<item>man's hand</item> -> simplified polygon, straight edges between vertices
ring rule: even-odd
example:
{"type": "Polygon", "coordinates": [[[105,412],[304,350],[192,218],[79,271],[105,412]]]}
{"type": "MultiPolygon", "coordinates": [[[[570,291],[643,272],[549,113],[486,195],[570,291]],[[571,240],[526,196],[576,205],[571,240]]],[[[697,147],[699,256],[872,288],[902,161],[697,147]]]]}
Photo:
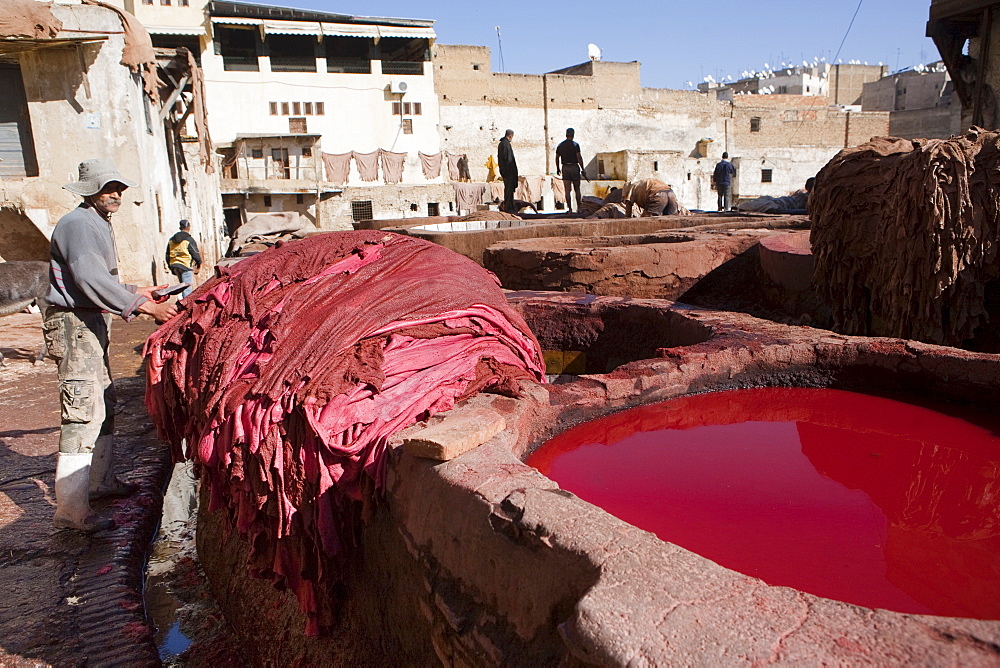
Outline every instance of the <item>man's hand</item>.
{"type": "Polygon", "coordinates": [[[159,303],[152,300],[142,303],[137,309],[139,313],[152,316],[157,323],[161,324],[178,314],[178,310],[175,304],[159,303]]]}
{"type": "Polygon", "coordinates": [[[159,298],[155,297],[152,293],[157,290],[169,287],[169,283],[155,286],[138,288],[137,292],[138,294],[145,297],[151,301],[161,303],[166,301],[170,296],[164,296],[159,298]]]}

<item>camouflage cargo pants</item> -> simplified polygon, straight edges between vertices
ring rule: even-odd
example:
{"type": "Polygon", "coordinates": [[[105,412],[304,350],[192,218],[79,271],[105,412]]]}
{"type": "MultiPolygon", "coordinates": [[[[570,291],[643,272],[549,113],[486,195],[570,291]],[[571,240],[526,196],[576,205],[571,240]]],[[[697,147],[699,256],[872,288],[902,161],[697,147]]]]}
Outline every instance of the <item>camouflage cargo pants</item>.
{"type": "Polygon", "coordinates": [[[108,351],[112,315],[95,310],[72,310],[50,305],[46,311],[43,327],[48,353],[58,362],[58,378],[60,382],[61,430],[59,449],[61,453],[92,453],[99,436],[114,434],[114,420],[115,394],[110,374],[108,351]]]}

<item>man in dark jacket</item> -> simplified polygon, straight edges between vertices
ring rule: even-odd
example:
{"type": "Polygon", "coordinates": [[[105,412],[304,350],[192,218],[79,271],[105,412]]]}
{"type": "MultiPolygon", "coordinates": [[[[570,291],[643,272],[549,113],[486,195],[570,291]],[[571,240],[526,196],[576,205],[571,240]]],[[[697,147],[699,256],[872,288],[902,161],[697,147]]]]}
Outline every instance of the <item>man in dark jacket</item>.
{"type": "Polygon", "coordinates": [[[722,159],[716,166],[712,178],[717,190],[719,211],[729,211],[731,204],[731,181],[732,177],[735,172],[735,168],[732,163],[728,161],[729,156],[727,152],[723,152],[722,159]]]}
{"type": "Polygon", "coordinates": [[[504,136],[500,141],[498,147],[498,164],[501,177],[504,183],[504,199],[502,210],[509,213],[516,213],[514,206],[514,193],[518,184],[518,170],[511,144],[514,133],[512,129],[507,129],[504,136]]]}
{"type": "Polygon", "coordinates": [[[582,197],[580,186],[581,174],[589,183],[589,178],[583,170],[583,162],[579,144],[574,141],[575,133],[574,128],[567,128],[566,133],[566,139],[557,146],[556,153],[556,174],[562,176],[568,212],[572,212],[571,191],[575,188],[575,197],[577,205],[577,213],[581,211],[582,197]]]}
{"type": "Polygon", "coordinates": [[[172,236],[168,243],[166,253],[166,262],[171,272],[182,282],[188,283],[188,287],[182,292],[182,297],[186,297],[191,293],[194,282],[194,274],[200,270],[202,261],[197,244],[190,233],[190,222],[183,218],[179,223],[179,231],[172,236]]]}

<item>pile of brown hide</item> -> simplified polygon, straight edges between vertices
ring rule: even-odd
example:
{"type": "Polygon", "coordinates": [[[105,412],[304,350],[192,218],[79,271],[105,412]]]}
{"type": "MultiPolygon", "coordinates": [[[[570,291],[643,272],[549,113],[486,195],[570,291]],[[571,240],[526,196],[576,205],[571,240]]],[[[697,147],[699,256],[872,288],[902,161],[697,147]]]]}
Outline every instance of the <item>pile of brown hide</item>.
{"type": "Polygon", "coordinates": [[[882,137],[839,153],[819,172],[810,205],[812,225],[811,242],[815,260],[814,283],[820,296],[832,309],[835,329],[848,334],[890,336],[956,346],[973,338],[978,328],[989,321],[984,295],[987,284],[997,278],[998,198],[1000,191],[1000,134],[974,128],[965,135],[945,140],[882,137]]]}

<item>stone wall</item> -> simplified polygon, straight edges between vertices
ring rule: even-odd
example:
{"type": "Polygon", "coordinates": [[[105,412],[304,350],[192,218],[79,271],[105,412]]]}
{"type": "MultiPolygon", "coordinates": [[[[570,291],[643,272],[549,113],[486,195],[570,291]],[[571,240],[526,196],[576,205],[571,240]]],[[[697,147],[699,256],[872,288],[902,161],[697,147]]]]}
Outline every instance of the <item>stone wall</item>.
{"type": "Polygon", "coordinates": [[[716,199],[708,176],[724,150],[745,163],[771,161],[781,176],[767,183],[739,179],[734,189],[737,196],[784,195],[799,187],[841,149],[888,132],[888,113],[848,113],[828,106],[828,98],[790,95],[736,96],[732,102],[717,100],[713,92],[641,88],[638,63],[590,62],[543,75],[491,73],[488,47],[434,45],[435,84],[440,103],[442,148],[451,152],[468,154],[472,180],[486,180],[486,157],[495,154],[497,143],[507,128],[515,130],[514,149],[521,175],[555,173],[554,152],[569,126],[574,128],[591,179],[598,175],[597,154],[627,150],[649,153],[648,165],[630,167],[630,176],[656,176],[673,184],[686,207],[714,210],[716,199]],[[651,162],[662,162],[654,154],[684,156],[684,161],[664,158],[666,173],[656,175],[651,162]],[[750,132],[750,118],[761,117],[761,131],[750,132]],[[707,154],[699,152],[699,142],[710,138],[707,154]]]}
{"type": "MultiPolygon", "coordinates": [[[[481,394],[459,409],[503,416],[508,428],[487,442],[445,463],[421,458],[396,445],[389,449],[385,492],[373,507],[349,560],[323,566],[339,570],[343,583],[329,593],[339,601],[337,617],[323,637],[308,638],[293,595],[247,575],[244,565],[248,547],[224,515],[201,504],[198,537],[202,565],[241,644],[258,665],[374,665],[392,662],[410,665],[676,665],[746,663],[993,665],[998,659],[1000,623],[872,610],[765,583],[730,570],[621,521],[565,491],[521,461],[524,454],[565,427],[631,407],[694,392],[785,384],[885,391],[919,387],[925,395],[991,406],[1000,398],[996,358],[911,342],[839,336],[822,330],[776,325],[747,316],[655,301],[573,295],[514,295],[546,350],[586,350],[607,336],[654,325],[660,348],[613,370],[600,370],[563,385],[530,386],[520,400],[481,394]]],[[[614,342],[623,350],[640,338],[626,335],[614,342]]]]}
{"type": "Polygon", "coordinates": [[[961,124],[961,106],[956,97],[953,104],[949,106],[897,111],[890,112],[889,127],[889,135],[909,139],[926,138],[948,138],[962,132],[963,128],[961,124]]]}

